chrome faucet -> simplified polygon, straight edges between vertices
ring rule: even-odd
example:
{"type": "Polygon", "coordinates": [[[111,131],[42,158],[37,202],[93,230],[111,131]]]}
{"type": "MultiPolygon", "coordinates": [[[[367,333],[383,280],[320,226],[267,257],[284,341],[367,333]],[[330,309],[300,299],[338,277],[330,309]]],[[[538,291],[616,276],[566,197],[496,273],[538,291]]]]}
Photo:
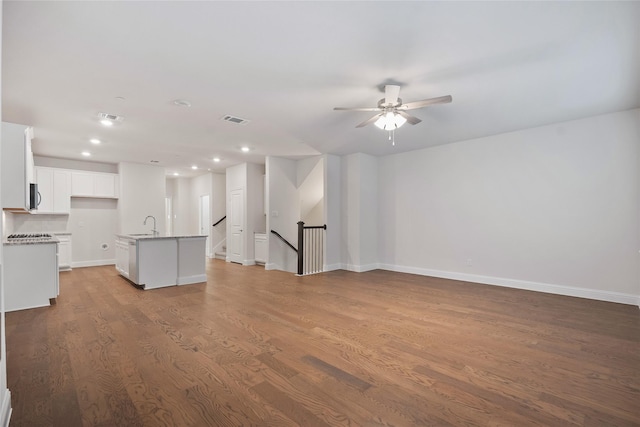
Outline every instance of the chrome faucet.
{"type": "Polygon", "coordinates": [[[159,233],[156,229],[156,218],[153,216],[150,215],[146,217],[143,223],[143,225],[146,225],[147,220],[150,218],[154,219],[153,220],[153,226],[152,230],[153,236],[157,236],[159,233]]]}

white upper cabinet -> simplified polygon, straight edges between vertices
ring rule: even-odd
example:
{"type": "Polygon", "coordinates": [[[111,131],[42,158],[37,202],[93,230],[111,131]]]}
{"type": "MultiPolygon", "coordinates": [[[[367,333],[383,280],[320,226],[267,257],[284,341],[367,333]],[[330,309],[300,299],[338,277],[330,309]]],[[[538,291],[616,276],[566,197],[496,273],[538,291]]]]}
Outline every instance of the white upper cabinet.
{"type": "Polygon", "coordinates": [[[1,174],[1,200],[3,209],[8,209],[28,211],[30,204],[30,183],[34,183],[33,170],[33,155],[31,149],[31,141],[33,137],[33,128],[24,125],[2,122],[1,133],[1,164],[0,168],[1,174]]]}
{"type": "Polygon", "coordinates": [[[118,198],[118,174],[95,172],[71,171],[71,197],[78,197],[111,198],[118,198]]]}
{"type": "Polygon", "coordinates": [[[44,167],[35,167],[35,176],[40,196],[40,203],[36,211],[32,213],[43,214],[70,214],[71,182],[71,172],[67,170],[44,167]]]}

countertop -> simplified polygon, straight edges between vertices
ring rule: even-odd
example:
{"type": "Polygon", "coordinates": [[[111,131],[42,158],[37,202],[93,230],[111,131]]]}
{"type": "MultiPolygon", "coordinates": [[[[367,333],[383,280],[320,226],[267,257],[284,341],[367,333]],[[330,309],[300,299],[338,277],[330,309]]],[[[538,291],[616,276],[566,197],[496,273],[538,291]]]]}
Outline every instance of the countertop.
{"type": "Polygon", "coordinates": [[[7,246],[22,245],[50,244],[56,244],[60,242],[55,236],[50,238],[35,238],[13,239],[3,239],[3,245],[7,246]]]}
{"type": "Polygon", "coordinates": [[[177,234],[169,235],[157,235],[155,236],[151,234],[116,234],[117,237],[129,239],[134,240],[141,240],[164,239],[168,239],[191,238],[204,238],[209,237],[206,235],[193,234],[175,235],[177,234]]]}

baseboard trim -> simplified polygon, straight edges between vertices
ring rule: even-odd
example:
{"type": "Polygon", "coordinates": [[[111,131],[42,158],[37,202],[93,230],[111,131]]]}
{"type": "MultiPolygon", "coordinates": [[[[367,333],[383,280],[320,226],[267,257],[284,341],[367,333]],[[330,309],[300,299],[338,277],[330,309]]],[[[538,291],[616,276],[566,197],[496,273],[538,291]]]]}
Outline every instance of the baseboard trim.
{"type": "Polygon", "coordinates": [[[333,264],[325,265],[324,268],[324,272],[339,270],[343,269],[343,268],[342,264],[338,263],[339,264],[333,264]]]}
{"type": "Polygon", "coordinates": [[[111,259],[109,260],[96,260],[88,261],[72,262],[71,264],[71,268],[93,267],[95,266],[114,265],[116,264],[115,259],[111,259]]]}
{"type": "Polygon", "coordinates": [[[365,272],[374,270],[379,269],[381,268],[379,264],[375,263],[374,264],[360,265],[346,264],[342,264],[342,269],[349,271],[356,272],[365,272]]]}
{"type": "Polygon", "coordinates": [[[1,406],[0,411],[0,418],[3,427],[8,427],[10,423],[11,413],[12,413],[11,400],[11,393],[9,389],[6,389],[4,393],[4,399],[1,406]]]}
{"type": "Polygon", "coordinates": [[[547,293],[568,296],[633,305],[640,305],[640,296],[622,293],[588,289],[568,286],[512,279],[436,270],[413,267],[388,264],[380,264],[379,268],[384,270],[428,276],[499,286],[547,293]]]}
{"type": "Polygon", "coordinates": [[[177,285],[185,285],[199,283],[207,282],[207,278],[206,274],[201,274],[199,275],[195,275],[182,277],[178,277],[177,281],[177,285]]]}

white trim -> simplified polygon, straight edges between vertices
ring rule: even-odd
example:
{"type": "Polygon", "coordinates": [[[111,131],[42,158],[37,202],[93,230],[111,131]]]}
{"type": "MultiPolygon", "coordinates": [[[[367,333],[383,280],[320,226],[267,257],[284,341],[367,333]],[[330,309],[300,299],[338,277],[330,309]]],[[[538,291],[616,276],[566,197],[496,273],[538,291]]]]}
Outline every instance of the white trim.
{"type": "Polygon", "coordinates": [[[277,264],[273,263],[266,263],[265,266],[265,270],[277,270],[278,268],[277,264]]]}
{"type": "Polygon", "coordinates": [[[114,265],[116,264],[115,259],[111,259],[109,260],[98,260],[88,261],[72,262],[71,265],[72,268],[93,267],[95,266],[114,265]]]}
{"type": "Polygon", "coordinates": [[[9,425],[12,412],[11,401],[11,393],[9,389],[6,389],[4,395],[4,399],[1,406],[0,411],[0,418],[3,427],[8,427],[9,425]]]}
{"type": "Polygon", "coordinates": [[[342,266],[343,268],[342,264],[338,263],[336,264],[332,264],[326,265],[325,264],[323,273],[324,272],[339,270],[343,269],[342,266]]]}
{"type": "Polygon", "coordinates": [[[242,263],[242,265],[247,266],[255,265],[256,263],[254,259],[250,260],[244,260],[242,263]]]}
{"type": "Polygon", "coordinates": [[[375,270],[381,268],[379,264],[376,263],[372,264],[364,265],[342,264],[342,269],[349,271],[356,272],[365,272],[375,270]]]}
{"type": "Polygon", "coordinates": [[[495,277],[420,268],[387,264],[380,264],[379,268],[384,270],[451,279],[469,282],[499,286],[561,295],[591,299],[640,306],[640,296],[637,295],[567,286],[495,277]]]}

